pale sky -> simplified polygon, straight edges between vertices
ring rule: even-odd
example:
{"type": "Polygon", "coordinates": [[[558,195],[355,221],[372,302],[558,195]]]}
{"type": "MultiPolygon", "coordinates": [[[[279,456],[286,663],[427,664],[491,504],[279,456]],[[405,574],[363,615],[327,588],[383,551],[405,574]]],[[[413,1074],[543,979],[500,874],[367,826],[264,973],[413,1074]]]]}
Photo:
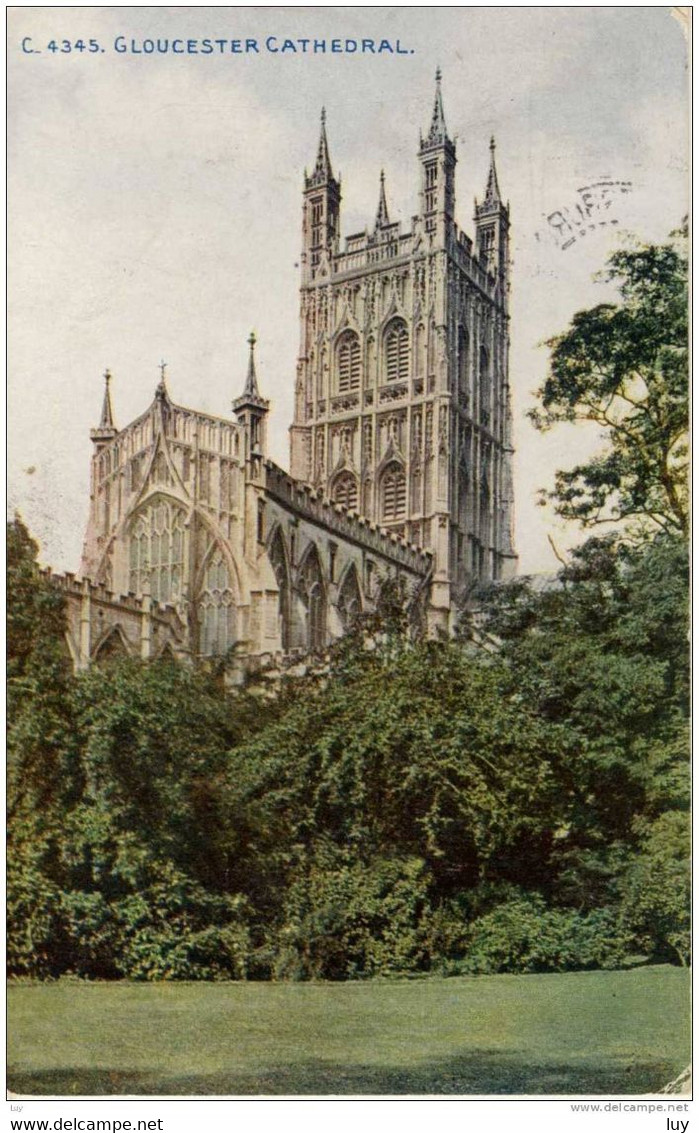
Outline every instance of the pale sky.
{"type": "Polygon", "coordinates": [[[563,550],[581,537],[535,503],[537,488],[551,486],[555,468],[569,465],[592,444],[579,428],[538,435],[524,417],[548,364],[542,340],[565,328],[574,312],[608,298],[606,286],[591,279],[627,231],[645,240],[663,240],[688,211],[688,141],[687,54],[683,28],[669,8],[53,8],[12,8],[8,18],[9,272],[9,497],[40,541],[43,561],[60,570],[77,570],[88,507],[90,427],[98,423],[105,367],[110,367],[116,422],[122,428],[150,404],[164,357],[173,401],[224,416],[244,383],[248,334],[258,335],[258,376],[263,395],[271,399],[270,456],[286,468],[298,339],[298,300],[302,175],[315,159],[320,108],[325,104],[332,165],[342,176],[342,235],[374,223],[381,167],[385,169],[389,212],[407,226],[418,208],[418,131],[429,127],[436,65],[442,68],[446,123],[457,144],[457,219],[471,236],[474,195],[485,190],[490,134],[496,135],[500,190],[510,202],[512,230],[511,383],[514,397],[516,528],[522,572],[555,569],[548,536],[563,550]],[[601,216],[619,223],[588,231],[565,249],[545,217],[576,206],[580,189],[603,180],[626,183],[610,190],[612,205],[601,216]],[[145,38],[258,40],[259,54],[120,54],[113,49],[117,35],[138,46],[145,38]],[[398,40],[407,54],[331,54],[330,39],[398,40]],[[273,53],[264,47],[269,35],[273,46],[303,38],[329,41],[327,54],[273,53]],[[52,52],[48,43],[92,39],[105,50],[52,52]]]}

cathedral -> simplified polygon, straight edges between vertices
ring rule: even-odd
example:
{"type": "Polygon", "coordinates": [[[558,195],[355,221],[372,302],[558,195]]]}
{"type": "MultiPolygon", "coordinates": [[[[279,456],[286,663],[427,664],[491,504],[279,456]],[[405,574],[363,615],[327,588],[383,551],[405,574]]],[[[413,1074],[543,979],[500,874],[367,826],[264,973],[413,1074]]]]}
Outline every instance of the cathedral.
{"type": "Polygon", "coordinates": [[[439,71],[431,119],[418,151],[419,203],[407,232],[390,219],[382,171],[376,216],[362,232],[341,237],[341,186],[333,172],[324,111],[315,163],[303,184],[299,350],[288,474],[266,457],[267,398],[256,368],[254,335],[250,335],[246,378],[229,417],[215,417],[171,402],[164,364],[152,402],[142,415],[122,430],[116,427],[107,372],[100,424],[92,432],[90,511],[79,577],[55,578],[67,598],[68,642],[76,669],[113,655],[197,657],[229,656],[240,671],[322,650],[345,631],[357,613],[372,609],[383,578],[403,578],[413,617],[433,632],[452,627],[454,615],[475,582],[509,578],[515,573],[510,389],[508,379],[509,209],[500,196],[493,140],[483,200],[476,201],[474,240],[456,224],[455,183],[456,149],[446,127],[439,71]]]}

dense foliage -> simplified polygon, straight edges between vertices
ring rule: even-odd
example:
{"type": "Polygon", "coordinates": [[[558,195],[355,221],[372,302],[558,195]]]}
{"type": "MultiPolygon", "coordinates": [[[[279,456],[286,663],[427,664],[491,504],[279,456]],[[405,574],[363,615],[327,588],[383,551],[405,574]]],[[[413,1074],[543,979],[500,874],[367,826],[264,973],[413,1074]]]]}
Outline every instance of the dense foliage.
{"type": "Polygon", "coordinates": [[[563,421],[592,423],[606,437],[606,449],[585,464],[558,473],[554,491],[549,494],[560,514],[589,526],[610,521],[629,521],[643,530],[688,531],[688,275],[686,226],[665,245],[635,246],[618,251],[609,260],[607,278],[619,287],[619,303],[604,303],[575,315],[568,330],[547,343],[552,352],[550,374],[539,391],[540,407],[530,415],[541,430],[563,421]]]}
{"type": "Polygon", "coordinates": [[[649,522],[630,541],[617,534],[589,539],[544,589],[522,579],[483,596],[477,632],[465,615],[456,641],[410,640],[400,588],[386,584],[378,611],[339,643],[323,673],[227,692],[217,672],[167,663],[117,662],[73,677],[64,651],[61,601],[36,568],[36,547],[18,518],[9,528],[9,965],[13,974],[149,979],[349,979],[412,972],[554,971],[664,961],[686,964],[689,956],[687,550],[674,500],[683,501],[682,454],[683,407],[681,309],[677,253],[669,246],[616,256],[611,267],[622,277],[622,305],[577,315],[571,332],[557,340],[542,402],[550,423],[601,397],[629,400],[626,372],[647,384],[646,408],[631,407],[632,423],[612,425],[612,456],[575,471],[565,483],[581,519],[591,522],[590,493],[620,516],[639,515],[632,496],[649,522]],[[657,414],[641,446],[648,457],[643,476],[628,438],[657,414]]]}

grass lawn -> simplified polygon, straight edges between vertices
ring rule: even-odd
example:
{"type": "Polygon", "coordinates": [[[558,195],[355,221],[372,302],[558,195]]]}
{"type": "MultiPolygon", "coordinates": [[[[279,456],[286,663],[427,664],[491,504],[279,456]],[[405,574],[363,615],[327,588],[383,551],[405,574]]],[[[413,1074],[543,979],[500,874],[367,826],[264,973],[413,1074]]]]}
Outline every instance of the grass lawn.
{"type": "Polygon", "coordinates": [[[10,986],[8,996],[8,1087],[17,1093],[41,1095],[170,1094],[276,1095],[285,1094],[631,1094],[656,1092],[689,1062],[689,975],[684,969],[657,967],[626,971],[333,984],[193,983],[154,984],[66,982],[10,986]]]}

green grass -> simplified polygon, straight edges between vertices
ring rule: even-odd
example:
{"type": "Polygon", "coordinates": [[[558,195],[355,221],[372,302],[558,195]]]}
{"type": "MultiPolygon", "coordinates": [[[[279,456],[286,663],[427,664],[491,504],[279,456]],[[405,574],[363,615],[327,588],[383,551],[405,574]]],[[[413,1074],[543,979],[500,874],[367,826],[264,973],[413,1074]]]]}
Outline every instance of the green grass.
{"type": "Polygon", "coordinates": [[[22,1094],[94,1095],[117,1094],[315,1094],[637,1094],[657,1091],[689,1062],[689,976],[683,969],[659,967],[626,971],[335,984],[167,984],[93,983],[18,984],[9,987],[9,1089],[22,1094]]]}

